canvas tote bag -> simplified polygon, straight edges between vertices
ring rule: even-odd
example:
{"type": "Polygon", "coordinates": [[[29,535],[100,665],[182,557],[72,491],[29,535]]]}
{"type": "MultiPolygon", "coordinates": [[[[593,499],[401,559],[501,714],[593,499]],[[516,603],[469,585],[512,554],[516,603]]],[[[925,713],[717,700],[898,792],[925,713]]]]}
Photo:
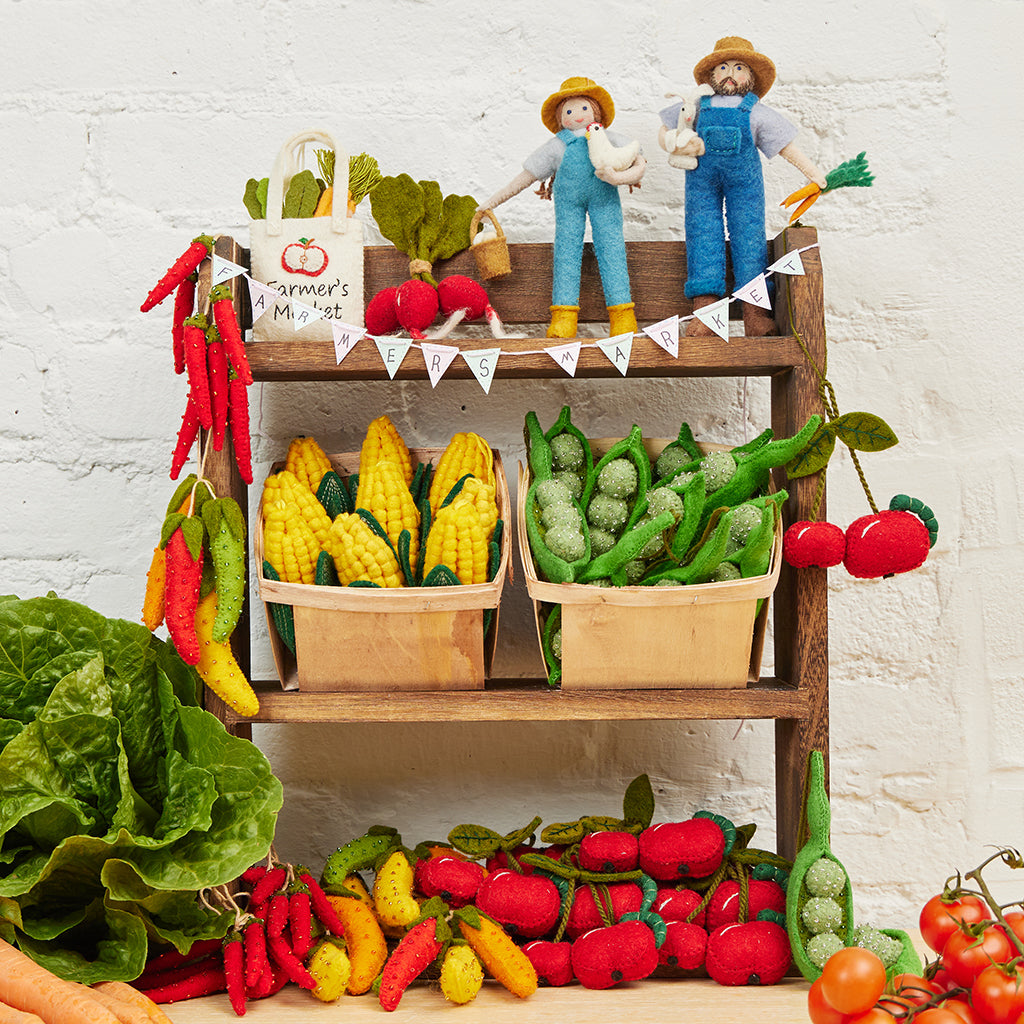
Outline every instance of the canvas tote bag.
{"type": "Polygon", "coordinates": [[[253,324],[253,341],[297,340],[333,341],[332,320],[355,326],[363,325],[363,222],[347,215],[348,156],[327,132],[308,129],[291,137],[280,150],[268,180],[266,219],[250,221],[250,252],[252,276],[280,293],[282,298],[253,324]],[[287,186],[298,169],[299,151],[305,143],[321,143],[336,154],[332,215],[319,217],[283,217],[282,206],[287,186]],[[325,310],[324,316],[302,325],[305,314],[299,311],[297,322],[293,318],[292,301],[325,310]]]}

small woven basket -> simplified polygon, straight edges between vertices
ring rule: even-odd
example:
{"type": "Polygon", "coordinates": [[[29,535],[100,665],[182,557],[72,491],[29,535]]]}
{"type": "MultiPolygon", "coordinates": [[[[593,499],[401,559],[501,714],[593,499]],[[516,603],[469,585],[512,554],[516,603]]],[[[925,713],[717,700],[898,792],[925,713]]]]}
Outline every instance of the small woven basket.
{"type": "Polygon", "coordinates": [[[491,221],[496,230],[496,236],[471,245],[480,277],[486,280],[511,274],[510,256],[505,234],[490,209],[476,212],[470,226],[470,239],[474,238],[481,218],[485,216],[491,221]]]}

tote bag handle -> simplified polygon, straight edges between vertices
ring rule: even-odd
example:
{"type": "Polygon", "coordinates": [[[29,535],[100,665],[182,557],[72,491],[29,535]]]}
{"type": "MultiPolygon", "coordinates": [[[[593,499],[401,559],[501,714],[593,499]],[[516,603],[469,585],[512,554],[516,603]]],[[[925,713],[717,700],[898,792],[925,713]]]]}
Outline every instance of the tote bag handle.
{"type": "Polygon", "coordinates": [[[326,131],[314,129],[299,132],[286,142],[278,154],[268,181],[266,228],[268,237],[282,234],[282,210],[285,188],[297,170],[296,152],[300,146],[308,142],[323,142],[335,155],[334,201],[332,205],[331,222],[332,232],[339,234],[345,233],[348,227],[347,204],[349,159],[347,154],[338,147],[332,136],[326,131]]]}

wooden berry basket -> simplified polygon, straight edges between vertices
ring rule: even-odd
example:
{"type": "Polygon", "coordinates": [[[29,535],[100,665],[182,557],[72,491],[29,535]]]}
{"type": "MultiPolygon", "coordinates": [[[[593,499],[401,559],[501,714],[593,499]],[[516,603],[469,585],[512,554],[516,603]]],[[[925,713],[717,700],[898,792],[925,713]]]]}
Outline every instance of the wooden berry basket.
{"type": "MultiPolygon", "coordinates": [[[[608,587],[574,583],[557,585],[540,578],[530,550],[525,521],[525,498],[531,482],[528,468],[519,463],[517,522],[518,540],[528,592],[533,602],[538,641],[542,650],[543,605],[561,605],[562,690],[609,689],[741,688],[759,678],[768,618],[768,599],[778,583],[782,560],[782,523],[777,523],[770,570],[766,575],[735,581],[671,587],[632,586],[608,587]]],[[[595,461],[619,439],[591,439],[595,461]]],[[[644,439],[648,453],[653,459],[671,439],[644,439]]],[[[701,444],[702,451],[728,450],[728,446],[701,444]]]]}
{"type": "MultiPolygon", "coordinates": [[[[383,589],[320,586],[280,582],[263,577],[263,521],[261,508],[254,533],[254,549],[259,592],[265,606],[275,665],[283,688],[319,692],[438,691],[483,689],[491,668],[498,625],[498,609],[511,551],[510,497],[500,455],[494,452],[497,511],[504,523],[498,571],[489,583],[446,587],[416,587],[383,589]],[[282,641],[274,625],[269,602],[292,606],[295,629],[295,654],[282,641]],[[494,608],[493,620],[485,638],[484,612],[494,608]]],[[[359,471],[359,451],[328,455],[333,467],[344,478],[359,471]]],[[[438,460],[444,448],[410,449],[414,464],[438,460]]]]}

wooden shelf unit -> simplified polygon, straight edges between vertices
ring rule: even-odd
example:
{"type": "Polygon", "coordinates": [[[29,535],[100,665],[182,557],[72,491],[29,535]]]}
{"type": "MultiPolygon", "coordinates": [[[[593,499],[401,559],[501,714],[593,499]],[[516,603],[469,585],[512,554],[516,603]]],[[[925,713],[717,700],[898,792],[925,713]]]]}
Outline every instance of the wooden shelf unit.
{"type": "MultiPolygon", "coordinates": [[[[490,680],[485,691],[339,694],[283,691],[278,681],[255,681],[262,707],[255,719],[241,719],[208,690],[205,704],[234,734],[251,735],[251,722],[378,722],[774,719],[778,850],[787,857],[795,856],[806,758],[812,748],[828,753],[827,570],[784,567],[773,600],[775,675],[741,689],[617,690],[573,692],[551,691],[544,680],[490,680]]],[[[822,411],[815,374],[807,358],[824,366],[825,344],[822,272],[815,229],[798,227],[783,232],[769,244],[773,260],[800,248],[804,275],[777,275],[775,313],[779,337],[681,339],[677,360],[640,332],[634,338],[627,377],[763,376],[770,379],[772,426],[777,436],[791,436],[815,413],[822,411]]],[[[331,344],[296,339],[246,347],[255,381],[388,380],[375,345],[360,342],[338,365],[331,344]]],[[[627,242],[632,288],[641,325],[691,311],[684,294],[685,244],[670,242],[627,242]]],[[[538,244],[511,245],[513,274],[487,283],[489,297],[506,325],[547,324],[551,275],[551,246],[538,244]]],[[[522,339],[457,339],[461,349],[501,347],[493,383],[499,388],[502,379],[567,379],[564,372],[543,350],[552,340],[533,337],[522,339]]],[[[368,247],[365,256],[365,293],[368,297],[407,276],[407,258],[391,247],[368,247]]],[[[607,318],[596,263],[589,243],[584,254],[579,323],[600,324],[607,318]]],[[[248,510],[247,489],[226,449],[207,458],[206,472],[219,494],[229,494],[248,510]]],[[[808,518],[815,497],[816,477],[787,480],[776,481],[788,491],[787,523],[808,518]]],[[[582,348],[575,378],[624,378],[596,347],[582,348]]],[[[250,666],[248,607],[232,640],[241,665],[250,666]]],[[[425,363],[411,352],[396,373],[395,380],[428,380],[425,363]]],[[[466,251],[437,269],[438,273],[476,275],[472,255],[466,251]]],[[[229,237],[219,238],[216,252],[233,262],[248,265],[248,253],[229,237]]],[[[456,358],[445,379],[473,379],[468,364],[456,358]]],[[[245,327],[249,307],[235,278],[236,301],[245,327]]]]}

